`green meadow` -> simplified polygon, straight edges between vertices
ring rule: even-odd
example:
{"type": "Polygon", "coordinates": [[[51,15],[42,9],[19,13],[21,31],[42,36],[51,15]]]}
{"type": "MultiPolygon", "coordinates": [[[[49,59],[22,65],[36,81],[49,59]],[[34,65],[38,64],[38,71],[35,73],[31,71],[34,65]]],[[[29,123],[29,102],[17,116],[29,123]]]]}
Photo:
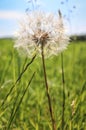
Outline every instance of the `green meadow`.
{"type": "MultiPolygon", "coordinates": [[[[48,105],[48,101],[47,99],[45,86],[43,73],[42,62],[41,58],[35,58],[32,63],[31,62],[32,59],[27,58],[23,54],[19,54],[17,50],[13,47],[14,45],[14,40],[12,39],[0,39],[0,130],[52,130],[52,126],[51,121],[48,105]],[[29,62],[30,63],[31,63],[26,69],[27,70],[23,71],[29,62]],[[34,72],[34,77],[33,75],[34,72]]],[[[75,42],[70,42],[67,49],[63,52],[63,60],[64,76],[65,84],[64,82],[65,90],[65,97],[64,118],[64,130],[86,130],[86,42],[80,41],[73,41],[75,42]]],[[[63,96],[63,89],[62,74],[62,70],[61,53],[57,56],[51,57],[47,59],[45,59],[46,65],[46,69],[49,87],[49,93],[51,97],[53,112],[57,128],[57,130],[62,130],[62,116],[63,110],[62,112],[63,96]]]]}

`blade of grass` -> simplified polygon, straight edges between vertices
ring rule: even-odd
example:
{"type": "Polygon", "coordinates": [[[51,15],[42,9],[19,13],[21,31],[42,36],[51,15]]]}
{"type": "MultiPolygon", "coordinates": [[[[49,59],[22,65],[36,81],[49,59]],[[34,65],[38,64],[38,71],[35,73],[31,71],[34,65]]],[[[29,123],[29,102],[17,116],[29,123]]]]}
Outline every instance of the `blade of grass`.
{"type": "Polygon", "coordinates": [[[24,70],[28,57],[26,57],[22,67],[22,72],[24,70]]]}
{"type": "Polygon", "coordinates": [[[1,108],[4,104],[8,97],[15,87],[18,82],[21,78],[22,76],[30,65],[31,65],[34,60],[36,56],[36,54],[31,60],[25,67],[21,73],[20,74],[16,81],[7,94],[4,99],[0,107],[1,108]]]}
{"type": "Polygon", "coordinates": [[[11,126],[13,120],[21,104],[26,93],[28,88],[29,88],[29,87],[31,83],[33,78],[34,78],[35,74],[35,72],[34,72],[28,83],[28,84],[20,100],[16,108],[14,114],[13,112],[13,116],[12,116],[8,125],[8,126],[7,130],[9,130],[11,126]]]}
{"type": "Polygon", "coordinates": [[[84,91],[86,86],[86,81],[85,81],[80,92],[80,96],[84,91]]]}
{"type": "Polygon", "coordinates": [[[10,120],[13,116],[14,112],[16,108],[16,102],[18,101],[19,95],[20,92],[18,92],[15,100],[13,104],[13,107],[11,111],[10,118],[9,118],[10,120]]]}
{"type": "Polygon", "coordinates": [[[11,64],[12,62],[13,55],[11,54],[9,55],[11,55],[10,59],[7,64],[5,69],[3,70],[2,75],[0,82],[0,85],[1,87],[5,76],[8,72],[11,64]]]}
{"type": "MultiPolygon", "coordinates": [[[[22,91],[20,89],[17,93],[16,99],[15,100],[13,104],[13,106],[10,116],[10,120],[11,118],[12,117],[15,110],[16,105],[16,101],[17,102],[19,97],[19,93],[22,91]]],[[[24,69],[27,61],[27,57],[26,57],[22,68],[22,72],[24,69]]],[[[20,82],[19,81],[19,83],[20,83],[20,82]]]]}

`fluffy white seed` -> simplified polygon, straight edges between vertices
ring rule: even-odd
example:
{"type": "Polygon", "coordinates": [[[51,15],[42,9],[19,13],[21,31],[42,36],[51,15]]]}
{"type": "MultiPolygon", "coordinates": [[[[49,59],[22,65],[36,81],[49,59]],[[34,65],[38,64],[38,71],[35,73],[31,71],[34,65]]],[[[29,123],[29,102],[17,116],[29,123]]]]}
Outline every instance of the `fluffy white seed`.
{"type": "Polygon", "coordinates": [[[38,11],[35,11],[31,12],[27,15],[24,18],[20,24],[20,28],[18,32],[17,33],[17,38],[15,46],[18,49],[24,52],[28,57],[32,57],[34,54],[38,54],[39,57],[41,54],[41,47],[43,44],[44,48],[44,53],[45,57],[49,57],[50,56],[59,54],[62,51],[66,48],[69,42],[69,38],[65,33],[64,25],[63,24],[63,20],[60,14],[59,15],[55,15],[51,13],[47,13],[38,11]]]}

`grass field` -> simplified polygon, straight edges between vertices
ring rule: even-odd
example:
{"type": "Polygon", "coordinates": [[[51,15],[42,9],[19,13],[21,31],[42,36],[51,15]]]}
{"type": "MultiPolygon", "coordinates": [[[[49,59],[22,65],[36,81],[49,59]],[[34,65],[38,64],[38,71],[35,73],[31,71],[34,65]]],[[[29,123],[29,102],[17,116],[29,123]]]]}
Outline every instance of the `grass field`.
{"type": "MultiPolygon", "coordinates": [[[[41,58],[36,58],[30,65],[22,76],[20,80],[19,79],[16,85],[15,83],[16,81],[23,69],[25,68],[26,64],[30,62],[31,60],[19,54],[15,48],[13,47],[14,41],[11,39],[1,39],[0,42],[0,130],[52,130],[51,122],[48,107],[48,102],[47,100],[45,86],[42,67],[41,58]],[[29,80],[30,82],[31,77],[35,71],[35,75],[31,82],[32,83],[28,86],[27,87],[29,80]],[[14,86],[12,85],[15,85],[11,92],[9,93],[10,89],[14,86]],[[6,97],[7,93],[8,95],[6,99],[6,97]]],[[[63,63],[64,67],[65,89],[65,102],[64,121],[65,119],[64,126],[64,130],[86,130],[86,42],[79,41],[77,42],[71,42],[68,47],[63,53],[64,62],[63,63]]],[[[48,77],[49,91],[51,98],[52,102],[53,112],[55,119],[57,127],[57,130],[61,130],[62,128],[62,100],[63,102],[62,95],[62,74],[61,59],[61,55],[59,54],[60,55],[56,56],[46,59],[47,77],[48,77]]]]}

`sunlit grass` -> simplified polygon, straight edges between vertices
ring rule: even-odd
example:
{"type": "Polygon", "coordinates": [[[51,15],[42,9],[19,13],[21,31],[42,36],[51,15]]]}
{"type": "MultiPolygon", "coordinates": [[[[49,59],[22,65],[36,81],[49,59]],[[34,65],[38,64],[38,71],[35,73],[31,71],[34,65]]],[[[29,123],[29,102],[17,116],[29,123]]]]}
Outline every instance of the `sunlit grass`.
{"type": "MultiPolygon", "coordinates": [[[[18,83],[8,97],[4,104],[0,109],[0,129],[3,130],[7,129],[9,125],[9,122],[12,120],[10,128],[11,128],[11,130],[17,129],[18,130],[24,129],[25,130],[52,130],[47,102],[46,91],[44,86],[44,82],[42,66],[41,60],[40,58],[36,58],[32,64],[30,65],[21,78],[18,83]],[[20,106],[19,103],[23,95],[29,81],[33,73],[35,71],[35,75],[20,104],[20,106]],[[12,115],[11,117],[12,111],[15,115],[13,119],[12,118],[12,115]],[[17,107],[18,105],[19,105],[18,110],[17,107]],[[16,114],[15,112],[17,108],[16,114]]],[[[71,42],[71,44],[69,44],[68,49],[64,51],[63,55],[64,57],[64,65],[65,87],[65,94],[66,98],[65,105],[65,130],[82,130],[86,129],[85,126],[86,119],[85,110],[86,106],[85,102],[86,88],[86,42],[71,42]],[[74,106],[71,106],[74,100],[75,102],[74,106]]],[[[23,57],[19,55],[13,46],[14,43],[13,40],[7,39],[3,39],[1,40],[0,41],[0,107],[2,103],[2,102],[12,86],[15,82],[26,65],[28,63],[32,60],[30,59],[26,59],[26,57],[23,57]]],[[[46,60],[46,64],[48,81],[50,94],[51,96],[53,109],[57,126],[58,129],[61,129],[62,111],[62,76],[61,59],[61,55],[57,56],[55,56],[50,58],[46,60]]]]}

